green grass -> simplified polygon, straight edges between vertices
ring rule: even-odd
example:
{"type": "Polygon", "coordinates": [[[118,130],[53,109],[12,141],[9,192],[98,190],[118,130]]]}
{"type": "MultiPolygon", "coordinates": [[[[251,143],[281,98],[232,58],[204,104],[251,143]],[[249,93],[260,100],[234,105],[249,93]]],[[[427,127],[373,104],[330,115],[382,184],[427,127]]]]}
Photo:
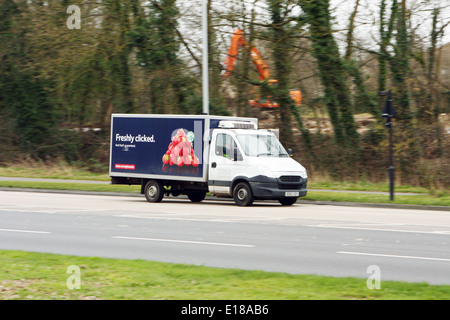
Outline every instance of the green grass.
{"type": "Polygon", "coordinates": [[[0,257],[2,264],[0,271],[0,299],[22,299],[37,300],[41,299],[76,300],[80,299],[125,300],[158,299],[183,300],[227,300],[234,299],[239,300],[248,299],[255,300],[360,299],[418,299],[422,300],[437,299],[450,299],[450,286],[435,286],[424,283],[411,283],[388,281],[381,281],[381,290],[368,290],[366,283],[367,279],[347,278],[337,278],[308,275],[295,275],[280,273],[215,268],[154,262],[141,260],[123,260],[92,257],[83,257],[14,251],[0,251],[0,257]],[[81,289],[67,289],[67,280],[71,274],[67,274],[67,268],[73,264],[81,269],[81,289]]]}
{"type": "MultiPolygon", "coordinates": [[[[424,195],[396,195],[394,203],[390,201],[388,195],[346,193],[336,192],[331,192],[309,191],[307,197],[302,199],[317,201],[332,201],[382,203],[390,203],[420,205],[450,206],[450,195],[448,190],[435,190],[432,195],[426,188],[409,186],[395,186],[395,192],[418,193],[424,193],[424,195]]],[[[108,173],[92,173],[79,167],[58,163],[49,165],[40,163],[24,163],[26,164],[12,165],[0,167],[0,176],[13,177],[25,177],[82,180],[88,180],[109,181],[108,173]]],[[[0,181],[0,187],[66,190],[82,191],[140,193],[140,186],[115,185],[101,184],[45,182],[11,181],[0,181]]],[[[379,191],[388,192],[388,183],[372,183],[363,181],[357,182],[332,182],[318,176],[317,178],[308,182],[308,189],[342,190],[363,191],[379,191]]]]}
{"type": "MultiPolygon", "coordinates": [[[[63,163],[58,163],[50,165],[35,162],[33,163],[27,163],[20,165],[14,165],[0,166],[0,176],[7,177],[22,177],[43,178],[62,179],[87,180],[110,181],[108,173],[93,173],[79,167],[67,165],[63,163]]],[[[342,190],[371,191],[379,191],[388,192],[389,188],[388,183],[373,183],[365,181],[354,182],[334,181],[319,176],[309,181],[307,186],[311,189],[342,190]]],[[[424,193],[429,193],[430,191],[423,187],[405,186],[398,185],[394,189],[399,192],[424,193]]],[[[443,193],[438,191],[435,194],[443,193]]]]}
{"type": "Polygon", "coordinates": [[[88,180],[93,180],[106,181],[110,180],[108,173],[93,173],[81,168],[74,166],[70,166],[62,163],[58,163],[50,165],[35,162],[33,163],[28,163],[20,165],[16,165],[0,166],[0,176],[7,177],[25,177],[40,178],[63,179],[88,180]]]}
{"type": "Polygon", "coordinates": [[[15,188],[47,189],[54,190],[66,190],[81,191],[104,192],[120,192],[131,193],[140,192],[141,186],[134,185],[130,186],[126,185],[93,184],[86,183],[58,182],[46,182],[24,181],[0,181],[0,187],[15,188]]]}
{"type": "Polygon", "coordinates": [[[389,195],[353,193],[335,192],[308,191],[307,196],[301,199],[317,201],[326,201],[347,202],[370,203],[383,203],[396,204],[419,205],[448,206],[450,206],[450,195],[437,196],[429,195],[394,195],[394,201],[389,201],[389,195]]]}
{"type": "MultiPolygon", "coordinates": [[[[365,191],[389,192],[389,183],[373,183],[364,181],[356,182],[334,182],[327,180],[317,179],[319,180],[312,180],[308,182],[308,188],[314,189],[337,190],[342,190],[365,191]]],[[[423,193],[430,193],[430,191],[423,187],[417,187],[406,185],[399,185],[395,187],[395,191],[398,192],[423,193]]]]}

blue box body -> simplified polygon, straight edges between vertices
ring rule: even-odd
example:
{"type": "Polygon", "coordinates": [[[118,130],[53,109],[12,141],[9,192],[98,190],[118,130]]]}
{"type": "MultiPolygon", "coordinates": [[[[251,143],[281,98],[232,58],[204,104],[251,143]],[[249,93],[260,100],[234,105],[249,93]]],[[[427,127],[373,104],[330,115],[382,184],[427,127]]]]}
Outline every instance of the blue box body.
{"type": "Polygon", "coordinates": [[[204,172],[203,153],[205,145],[203,139],[207,119],[201,116],[195,117],[196,116],[130,115],[113,115],[111,126],[110,167],[110,176],[135,177],[139,178],[164,176],[181,177],[182,181],[191,179],[195,181],[203,180],[204,172]],[[191,132],[192,141],[194,152],[200,162],[197,167],[192,166],[180,166],[164,164],[162,159],[172,141],[172,138],[180,128],[187,133],[191,132]]]}

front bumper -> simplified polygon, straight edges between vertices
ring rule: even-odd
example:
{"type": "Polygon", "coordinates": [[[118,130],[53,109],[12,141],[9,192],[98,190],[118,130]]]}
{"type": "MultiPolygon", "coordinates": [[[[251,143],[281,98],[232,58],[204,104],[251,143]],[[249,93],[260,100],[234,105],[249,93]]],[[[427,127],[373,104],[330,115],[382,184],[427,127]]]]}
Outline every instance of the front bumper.
{"type": "Polygon", "coordinates": [[[249,181],[254,197],[258,199],[279,199],[281,198],[290,197],[289,193],[293,193],[298,192],[298,197],[306,196],[307,192],[307,178],[304,179],[299,176],[282,176],[278,178],[270,178],[263,176],[258,176],[253,178],[249,181]]]}

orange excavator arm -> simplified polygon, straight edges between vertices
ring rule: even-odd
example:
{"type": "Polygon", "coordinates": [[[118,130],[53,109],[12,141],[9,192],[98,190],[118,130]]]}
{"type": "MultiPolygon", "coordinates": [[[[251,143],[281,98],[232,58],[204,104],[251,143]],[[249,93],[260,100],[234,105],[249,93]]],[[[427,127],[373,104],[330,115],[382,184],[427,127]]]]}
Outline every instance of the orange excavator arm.
{"type": "MultiPolygon", "coordinates": [[[[240,29],[236,29],[233,34],[230,47],[225,60],[225,72],[223,73],[223,77],[227,77],[232,71],[237,58],[240,47],[244,46],[249,49],[249,45],[243,37],[243,31],[240,29]]],[[[255,47],[251,47],[250,55],[258,71],[260,82],[268,81],[269,85],[272,85],[278,82],[278,80],[270,79],[270,74],[268,65],[261,56],[259,52],[255,47]]],[[[267,108],[274,108],[280,105],[276,102],[272,101],[271,97],[268,96],[265,98],[266,102],[262,102],[257,100],[249,100],[251,106],[257,106],[267,108]]],[[[302,95],[300,90],[292,89],[290,92],[290,96],[294,101],[296,106],[299,106],[302,102],[302,95]]]]}
{"type": "MultiPolygon", "coordinates": [[[[232,38],[230,47],[228,51],[227,56],[225,60],[225,65],[226,69],[224,75],[222,76],[226,77],[230,74],[234,67],[235,62],[237,58],[238,53],[241,46],[249,47],[249,45],[243,37],[243,33],[241,29],[236,29],[234,33],[232,38]]],[[[267,64],[261,56],[259,52],[255,47],[251,47],[251,51],[250,55],[258,71],[260,80],[264,81],[270,78],[269,68],[267,64]]]]}

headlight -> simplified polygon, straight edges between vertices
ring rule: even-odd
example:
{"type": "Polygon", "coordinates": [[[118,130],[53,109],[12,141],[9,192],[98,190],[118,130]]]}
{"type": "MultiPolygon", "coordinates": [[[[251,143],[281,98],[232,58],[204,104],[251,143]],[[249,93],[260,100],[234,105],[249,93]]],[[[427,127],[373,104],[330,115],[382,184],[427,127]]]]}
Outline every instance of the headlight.
{"type": "Polygon", "coordinates": [[[301,173],[302,174],[300,174],[303,179],[307,179],[307,173],[306,169],[302,166],[301,173]]]}

